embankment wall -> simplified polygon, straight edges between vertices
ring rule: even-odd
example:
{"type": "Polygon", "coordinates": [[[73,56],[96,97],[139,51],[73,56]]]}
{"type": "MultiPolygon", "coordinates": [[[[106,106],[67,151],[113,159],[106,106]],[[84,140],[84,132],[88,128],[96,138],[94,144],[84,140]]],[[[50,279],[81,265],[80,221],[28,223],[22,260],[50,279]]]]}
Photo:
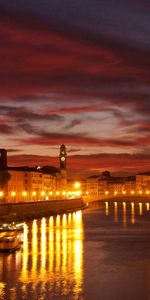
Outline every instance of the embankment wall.
{"type": "Polygon", "coordinates": [[[104,201],[113,201],[124,202],[122,201],[127,202],[148,202],[150,201],[150,197],[149,195],[145,196],[112,196],[114,197],[110,196],[99,196],[95,195],[97,196],[84,196],[83,198],[85,202],[89,202],[104,201]]]}
{"type": "Polygon", "coordinates": [[[0,218],[12,216],[17,219],[22,220],[27,218],[28,219],[37,218],[39,217],[52,215],[73,211],[84,208],[85,204],[82,198],[78,198],[78,199],[55,200],[47,201],[36,202],[20,203],[16,203],[0,204],[0,218]]]}

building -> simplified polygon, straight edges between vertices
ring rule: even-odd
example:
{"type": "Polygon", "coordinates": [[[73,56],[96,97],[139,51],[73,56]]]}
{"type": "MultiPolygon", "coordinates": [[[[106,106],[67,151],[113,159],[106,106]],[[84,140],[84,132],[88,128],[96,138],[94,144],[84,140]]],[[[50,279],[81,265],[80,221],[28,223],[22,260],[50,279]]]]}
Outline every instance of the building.
{"type": "Polygon", "coordinates": [[[109,182],[108,183],[108,190],[107,190],[110,196],[111,195],[118,195],[122,194],[123,188],[124,190],[124,186],[123,182],[111,181],[109,182]]]}
{"type": "Polygon", "coordinates": [[[107,190],[107,184],[108,186],[107,179],[105,177],[97,175],[94,175],[87,178],[87,191],[89,195],[100,196],[98,195],[102,196],[100,195],[105,195],[105,193],[107,190]]]}
{"type": "Polygon", "coordinates": [[[37,167],[7,167],[7,152],[4,148],[0,150],[1,155],[0,164],[0,201],[11,202],[29,201],[42,200],[46,200],[54,198],[62,195],[62,191],[67,190],[67,174],[66,161],[67,157],[65,145],[61,145],[60,150],[60,169],[51,166],[37,167]]]}
{"type": "Polygon", "coordinates": [[[20,168],[8,168],[8,171],[10,175],[10,180],[8,181],[7,190],[7,196],[8,202],[32,201],[39,200],[43,200],[51,198],[51,196],[55,194],[56,190],[56,176],[51,174],[46,174],[38,171],[38,170],[31,168],[24,167],[20,168]]]}
{"type": "Polygon", "coordinates": [[[103,175],[95,175],[88,178],[87,179],[87,191],[89,195],[98,196],[111,196],[131,194],[135,194],[136,190],[136,183],[135,176],[125,177],[114,177],[109,175],[111,174],[107,171],[106,171],[101,174],[103,175]]]}
{"type": "Polygon", "coordinates": [[[136,192],[136,180],[135,176],[130,176],[132,177],[127,177],[124,182],[123,191],[124,192],[129,195],[129,194],[134,195],[136,192]]]}
{"type": "Polygon", "coordinates": [[[148,173],[143,173],[136,175],[136,192],[139,194],[149,194],[150,192],[150,172],[146,172],[148,173]]]}
{"type": "Polygon", "coordinates": [[[6,149],[0,149],[0,171],[8,170],[7,169],[7,153],[6,149]]]}

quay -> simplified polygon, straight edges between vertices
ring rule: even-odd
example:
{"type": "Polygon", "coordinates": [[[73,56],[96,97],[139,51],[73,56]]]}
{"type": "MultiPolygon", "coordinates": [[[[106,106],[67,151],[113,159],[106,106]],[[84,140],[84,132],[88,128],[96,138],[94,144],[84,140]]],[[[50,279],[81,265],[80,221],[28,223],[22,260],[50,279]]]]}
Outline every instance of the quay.
{"type": "Polygon", "coordinates": [[[75,198],[73,199],[54,200],[44,201],[29,202],[15,203],[10,203],[0,204],[0,219],[5,219],[12,218],[17,221],[20,221],[28,219],[40,218],[45,216],[49,216],[53,215],[66,213],[75,211],[83,209],[87,206],[86,205],[82,198],[75,198]]]}
{"type": "Polygon", "coordinates": [[[103,196],[95,195],[97,196],[91,195],[93,196],[89,195],[87,195],[83,197],[83,199],[85,203],[96,202],[102,202],[106,201],[111,202],[117,201],[115,202],[140,202],[147,203],[145,202],[150,201],[150,195],[140,196],[142,195],[126,195],[118,196],[120,195],[116,196],[103,196]]]}

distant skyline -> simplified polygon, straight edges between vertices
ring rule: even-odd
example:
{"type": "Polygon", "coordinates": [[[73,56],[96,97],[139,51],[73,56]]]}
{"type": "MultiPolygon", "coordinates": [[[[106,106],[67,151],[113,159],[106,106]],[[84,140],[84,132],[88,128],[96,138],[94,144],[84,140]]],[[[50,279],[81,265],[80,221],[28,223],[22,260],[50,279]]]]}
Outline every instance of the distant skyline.
{"type": "Polygon", "coordinates": [[[62,143],[66,144],[68,157],[68,167],[70,174],[89,175],[100,173],[106,169],[115,174],[133,174],[143,171],[149,171],[150,147],[150,41],[150,1],[120,0],[86,0],[82,1],[66,0],[44,1],[34,0],[0,0],[0,124],[1,148],[6,148],[8,152],[8,165],[50,165],[59,166],[59,148],[62,143]]]}

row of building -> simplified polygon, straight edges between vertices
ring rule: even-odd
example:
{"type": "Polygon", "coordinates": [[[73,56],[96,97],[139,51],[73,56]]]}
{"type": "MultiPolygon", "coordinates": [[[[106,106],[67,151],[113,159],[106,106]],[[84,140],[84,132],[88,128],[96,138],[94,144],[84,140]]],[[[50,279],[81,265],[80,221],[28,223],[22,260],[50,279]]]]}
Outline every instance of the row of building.
{"type": "Polygon", "coordinates": [[[60,149],[59,162],[60,162],[59,169],[51,166],[47,166],[41,167],[40,166],[34,167],[28,167],[24,166],[20,167],[7,167],[7,151],[4,149],[0,149],[0,197],[3,201],[8,202],[19,202],[39,200],[43,200],[47,199],[65,197],[67,189],[67,174],[66,161],[67,157],[65,145],[61,145],[60,149]]]}
{"type": "Polygon", "coordinates": [[[47,166],[41,167],[7,167],[7,151],[4,149],[0,149],[0,201],[11,202],[38,201],[63,198],[84,195],[88,195],[92,197],[101,198],[108,196],[133,195],[150,195],[150,172],[139,174],[135,176],[125,177],[112,177],[107,170],[100,175],[91,176],[86,179],[81,181],[80,183],[69,180],[67,176],[67,154],[65,145],[61,145],[59,159],[59,168],[47,166]]]}
{"type": "Polygon", "coordinates": [[[92,176],[86,179],[86,189],[89,195],[98,196],[98,195],[102,196],[113,195],[117,196],[122,195],[149,195],[150,193],[150,172],[144,173],[139,174],[135,176],[123,177],[114,177],[110,176],[109,172],[105,171],[102,175],[98,176],[92,176]]]}

